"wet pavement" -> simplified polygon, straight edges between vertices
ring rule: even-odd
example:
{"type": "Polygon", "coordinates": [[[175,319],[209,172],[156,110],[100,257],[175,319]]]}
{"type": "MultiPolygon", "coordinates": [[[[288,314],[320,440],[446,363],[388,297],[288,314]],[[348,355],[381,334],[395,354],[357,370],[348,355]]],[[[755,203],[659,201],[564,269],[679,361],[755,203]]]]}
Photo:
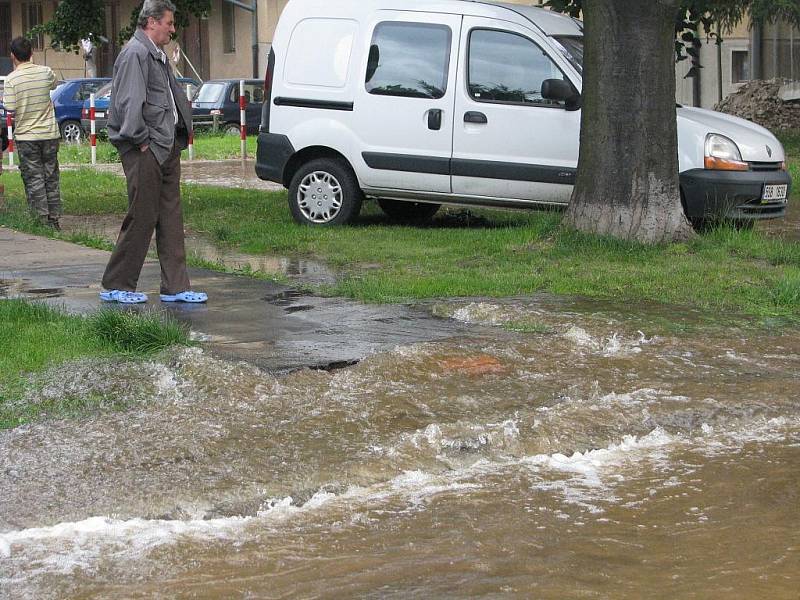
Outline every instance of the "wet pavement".
{"type": "MultiPolygon", "coordinates": [[[[208,292],[210,300],[207,305],[165,305],[158,301],[159,266],[156,260],[147,260],[138,289],[150,294],[150,303],[126,310],[145,310],[154,306],[189,324],[195,336],[204,341],[209,349],[221,356],[247,360],[268,371],[283,371],[303,367],[323,368],[356,362],[371,353],[386,350],[398,344],[449,337],[459,332],[458,326],[412,307],[365,305],[339,298],[324,298],[298,292],[285,285],[201,269],[189,269],[193,288],[208,292]]],[[[102,304],[98,299],[101,277],[109,256],[107,252],[0,228],[0,296],[38,299],[65,306],[67,310],[82,313],[97,310],[102,304]]],[[[322,280],[333,275],[312,264],[274,259],[275,266],[284,266],[287,273],[295,273],[298,281],[309,282],[322,280]]]]}

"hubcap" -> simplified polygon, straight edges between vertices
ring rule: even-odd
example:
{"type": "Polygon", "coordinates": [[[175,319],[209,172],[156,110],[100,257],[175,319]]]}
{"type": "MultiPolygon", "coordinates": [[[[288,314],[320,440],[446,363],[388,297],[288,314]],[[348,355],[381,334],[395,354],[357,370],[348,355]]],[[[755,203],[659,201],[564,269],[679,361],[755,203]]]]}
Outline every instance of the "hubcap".
{"type": "Polygon", "coordinates": [[[81,138],[81,130],[79,126],[75,124],[70,123],[65,126],[63,133],[65,141],[75,143],[79,142],[81,138]]]}
{"type": "Polygon", "coordinates": [[[329,173],[322,171],[315,171],[305,176],[299,186],[297,194],[297,203],[301,212],[306,219],[314,223],[327,223],[336,217],[340,211],[342,204],[342,191],[341,186],[335,177],[329,173]]]}

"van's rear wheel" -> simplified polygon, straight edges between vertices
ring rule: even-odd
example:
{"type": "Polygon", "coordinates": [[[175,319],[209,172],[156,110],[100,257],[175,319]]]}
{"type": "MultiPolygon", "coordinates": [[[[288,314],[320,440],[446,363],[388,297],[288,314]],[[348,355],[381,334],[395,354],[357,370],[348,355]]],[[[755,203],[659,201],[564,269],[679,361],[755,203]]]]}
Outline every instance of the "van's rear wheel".
{"type": "Polygon", "coordinates": [[[425,222],[432,218],[440,208],[441,204],[436,204],[393,200],[385,199],[378,199],[378,203],[382,210],[391,220],[406,223],[420,223],[425,222]]]}
{"type": "Polygon", "coordinates": [[[315,225],[338,225],[348,223],[359,215],[363,199],[363,194],[359,187],[355,176],[349,166],[337,159],[321,158],[307,162],[300,167],[292,179],[289,189],[289,205],[294,220],[300,224],[315,225]]]}

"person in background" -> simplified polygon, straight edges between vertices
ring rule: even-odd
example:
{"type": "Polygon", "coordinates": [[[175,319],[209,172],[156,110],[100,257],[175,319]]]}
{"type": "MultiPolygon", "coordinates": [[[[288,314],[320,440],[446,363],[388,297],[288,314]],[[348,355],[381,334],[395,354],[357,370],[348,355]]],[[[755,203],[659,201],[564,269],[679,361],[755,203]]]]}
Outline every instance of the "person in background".
{"type": "Polygon", "coordinates": [[[59,220],[62,208],[61,201],[58,156],[60,136],[50,92],[57,84],[57,78],[50,67],[37,65],[31,62],[32,48],[30,39],[18,37],[11,41],[11,55],[14,71],[6,77],[4,89],[4,103],[6,110],[14,113],[14,141],[19,160],[20,173],[22,177],[30,210],[44,225],[60,230],[59,220]]]}
{"type": "Polygon", "coordinates": [[[114,64],[108,133],[109,140],[118,150],[127,182],[129,209],[123,221],[117,242],[102,279],[104,290],[100,295],[101,300],[129,304],[147,302],[147,295],[135,290],[154,230],[161,271],[161,302],[201,303],[208,301],[205,293],[191,291],[186,262],[180,191],[180,153],[188,144],[188,135],[192,128],[191,114],[185,93],[176,80],[163,50],[174,32],[174,4],[167,0],[145,0],[140,13],[136,32],[122,50],[114,64]]]}

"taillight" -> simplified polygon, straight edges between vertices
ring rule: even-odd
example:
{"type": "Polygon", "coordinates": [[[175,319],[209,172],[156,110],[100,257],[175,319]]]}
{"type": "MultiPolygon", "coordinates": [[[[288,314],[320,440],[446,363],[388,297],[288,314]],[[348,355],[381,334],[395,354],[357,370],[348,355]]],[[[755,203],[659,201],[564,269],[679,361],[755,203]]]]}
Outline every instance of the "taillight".
{"type": "Polygon", "coordinates": [[[271,105],[272,101],[272,90],[275,65],[275,53],[274,48],[271,48],[268,57],[267,68],[264,81],[264,103],[262,109],[262,117],[260,127],[260,132],[269,133],[271,105]]]}
{"type": "Polygon", "coordinates": [[[82,118],[87,119],[89,118],[89,113],[87,109],[83,107],[82,111],[81,116],[82,114],[82,118]]]}
{"type": "Polygon", "coordinates": [[[267,68],[264,81],[264,95],[265,99],[269,99],[272,85],[273,81],[275,57],[274,50],[270,49],[268,60],[267,68]]]}

